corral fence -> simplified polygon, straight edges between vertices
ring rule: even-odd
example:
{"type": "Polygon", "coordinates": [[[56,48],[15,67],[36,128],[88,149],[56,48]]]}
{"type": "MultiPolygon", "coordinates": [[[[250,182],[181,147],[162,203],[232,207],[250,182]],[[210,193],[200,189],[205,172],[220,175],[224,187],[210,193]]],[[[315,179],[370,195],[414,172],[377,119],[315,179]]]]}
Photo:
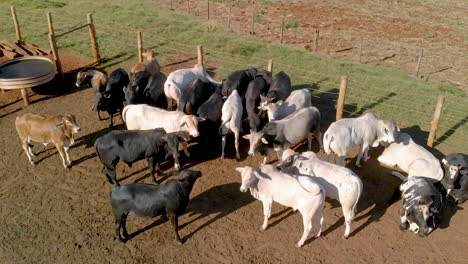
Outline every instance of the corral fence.
{"type": "MultiPolygon", "coordinates": [[[[38,18],[27,24],[28,29],[22,32],[39,32],[34,38],[41,42],[44,36],[48,36],[51,47],[57,44],[56,39],[85,27],[89,27],[89,36],[79,37],[78,41],[85,43],[90,41],[91,45],[78,45],[75,38],[72,43],[60,43],[55,49],[56,61],[60,62],[59,48],[72,53],[94,58],[93,63],[98,63],[109,58],[114,58],[119,64],[136,56],[132,55],[126,56],[125,51],[133,51],[142,62],[143,43],[147,44],[147,50],[156,47],[159,51],[168,55],[163,60],[171,61],[174,56],[187,58],[203,64],[205,68],[214,69],[217,75],[225,76],[233,71],[251,66],[266,67],[272,72],[282,70],[286,72],[292,71],[296,73],[292,77],[295,88],[309,88],[313,94],[312,104],[319,108],[325,121],[332,122],[343,117],[356,117],[370,110],[385,119],[393,119],[411,135],[419,137],[418,143],[426,142],[429,147],[436,147],[441,153],[460,152],[466,151],[468,136],[466,125],[468,118],[465,102],[455,95],[440,96],[433,94],[419,94],[415,91],[408,91],[404,89],[398,92],[405,96],[396,96],[395,92],[383,88],[371,87],[369,82],[356,82],[351,78],[329,74],[308,69],[295,65],[285,64],[272,58],[259,58],[247,56],[229,54],[212,48],[207,49],[201,45],[193,46],[169,40],[151,33],[151,28],[139,31],[129,25],[118,24],[106,18],[95,17],[95,23],[91,14],[87,14],[87,23],[77,26],[75,21],[81,21],[78,15],[57,16],[60,22],[52,24],[52,18],[50,13],[45,13],[47,19],[42,20],[38,18]],[[112,45],[122,51],[117,54],[106,49],[107,45],[112,45]],[[59,26],[63,33],[55,34],[55,26],[59,26]],[[104,31],[103,28],[113,28],[113,31],[104,31]],[[221,67],[220,61],[224,63],[221,67]],[[86,46],[92,48],[82,48],[86,46]]],[[[12,17],[17,33],[21,30],[17,19],[22,15],[22,11],[12,17]]]]}

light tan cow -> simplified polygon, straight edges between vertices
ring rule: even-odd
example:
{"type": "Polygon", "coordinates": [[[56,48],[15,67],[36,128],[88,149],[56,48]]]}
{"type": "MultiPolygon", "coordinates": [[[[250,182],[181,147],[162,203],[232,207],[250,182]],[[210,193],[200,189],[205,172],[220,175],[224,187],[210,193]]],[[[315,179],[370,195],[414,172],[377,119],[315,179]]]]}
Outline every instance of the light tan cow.
{"type": "Polygon", "coordinates": [[[133,65],[130,71],[130,75],[132,75],[137,72],[142,71],[146,71],[152,75],[158,72],[160,72],[160,66],[158,62],[155,57],[155,56],[159,55],[159,53],[152,50],[148,50],[148,51],[142,53],[143,56],[146,60],[140,63],[133,65]]]}
{"type": "Polygon", "coordinates": [[[31,159],[36,155],[31,151],[30,141],[46,144],[53,143],[62,157],[63,165],[66,169],[71,166],[70,156],[69,158],[68,150],[74,142],[74,134],[79,132],[81,129],[77,124],[75,116],[71,115],[59,116],[49,117],[51,116],[44,116],[36,114],[27,113],[17,117],[15,123],[16,128],[23,148],[26,153],[31,164],[35,165],[35,162],[31,159]]]}

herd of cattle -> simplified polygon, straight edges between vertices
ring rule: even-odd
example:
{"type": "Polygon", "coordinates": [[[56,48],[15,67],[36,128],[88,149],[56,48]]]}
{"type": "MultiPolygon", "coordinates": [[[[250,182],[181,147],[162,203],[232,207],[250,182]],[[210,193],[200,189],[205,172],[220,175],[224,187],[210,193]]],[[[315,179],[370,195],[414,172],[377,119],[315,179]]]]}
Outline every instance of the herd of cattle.
{"type": "MultiPolygon", "coordinates": [[[[322,228],[324,200],[326,196],[340,202],[345,220],[345,239],[349,236],[356,207],[364,187],[359,176],[345,166],[345,158],[353,147],[360,146],[355,165],[361,167],[360,160],[367,161],[369,147],[386,146],[378,160],[381,164],[407,172],[408,178],[396,172],[391,173],[404,181],[399,188],[402,193],[401,227],[425,237],[437,226],[445,197],[462,204],[468,197],[468,155],[457,153],[447,155],[441,162],[423,147],[415,143],[408,134],[402,133],[394,121],[380,120],[371,112],[356,118],[344,118],[331,124],[322,137],[320,111],[311,104],[311,95],[308,89],[293,90],[289,75],[282,71],[272,76],[271,72],[254,68],[232,72],[221,82],[213,79],[199,63],[190,69],[179,69],[166,76],[161,72],[153,51],[144,53],[146,61],[133,66],[128,74],[124,69],[118,69],[109,74],[101,70],[90,69],[78,72],[76,86],[91,86],[96,97],[92,109],[97,111],[99,119],[101,110],[110,114],[110,126],[113,127],[113,115],[119,113],[128,130],[113,130],[95,141],[94,146],[108,181],[114,185],[111,192],[111,202],[115,218],[116,236],[124,242],[130,237],[125,227],[128,214],[144,217],[166,216],[171,220],[177,243],[183,243],[178,233],[178,217],[186,208],[193,185],[201,175],[200,171],[186,170],[179,173],[179,177],[158,185],[157,174],[161,162],[172,156],[176,170],[180,170],[178,146],[182,144],[186,157],[190,156],[187,147],[189,139],[197,138],[199,144],[207,144],[217,138],[221,143],[221,158],[225,157],[226,134],[234,133],[236,159],[240,159],[239,140],[242,131],[250,131],[242,136],[250,141],[248,155],[259,153],[264,156],[261,167],[236,167],[242,178],[240,192],[250,191],[253,197],[262,201],[264,209],[263,230],[267,227],[273,201],[300,211],[303,217],[304,232],[297,246],[302,246],[312,227],[312,220],[316,220],[319,236],[322,228]],[[120,186],[116,174],[116,166],[121,161],[128,165],[146,159],[155,185],[132,183],[120,186]],[[307,139],[310,151],[313,137],[317,139],[320,146],[328,156],[328,161],[321,161],[313,151],[297,153],[290,148],[307,139]],[[275,166],[265,164],[270,153],[276,153],[279,163],[275,166]],[[330,162],[333,152],[338,156],[337,165],[330,162]]],[[[55,145],[66,168],[72,166],[68,150],[74,142],[74,135],[81,130],[73,115],[51,117],[35,114],[24,114],[17,117],[15,124],[23,148],[30,162],[34,165],[31,141],[55,145]]]]}

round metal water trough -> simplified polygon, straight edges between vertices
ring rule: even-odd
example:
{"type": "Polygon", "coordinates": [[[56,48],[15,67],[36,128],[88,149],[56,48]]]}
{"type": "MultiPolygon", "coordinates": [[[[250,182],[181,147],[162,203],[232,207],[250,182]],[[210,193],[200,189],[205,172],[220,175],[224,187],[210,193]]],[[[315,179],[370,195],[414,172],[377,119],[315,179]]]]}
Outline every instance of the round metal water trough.
{"type": "Polygon", "coordinates": [[[0,64],[0,88],[6,90],[17,89],[21,89],[21,94],[24,100],[25,105],[29,105],[29,101],[26,89],[44,84],[52,80],[55,75],[55,71],[53,63],[50,59],[38,56],[31,56],[29,57],[23,57],[10,60],[0,64]]]}

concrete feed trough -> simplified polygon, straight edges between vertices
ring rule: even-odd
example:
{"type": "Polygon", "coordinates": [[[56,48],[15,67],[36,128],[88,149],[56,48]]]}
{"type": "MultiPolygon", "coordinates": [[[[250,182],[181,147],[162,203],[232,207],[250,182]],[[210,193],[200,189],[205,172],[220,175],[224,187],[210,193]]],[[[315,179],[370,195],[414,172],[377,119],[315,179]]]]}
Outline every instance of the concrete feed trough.
{"type": "Polygon", "coordinates": [[[53,79],[55,75],[55,71],[53,63],[50,59],[38,56],[32,56],[30,57],[25,57],[13,59],[0,64],[0,88],[5,90],[20,89],[25,105],[29,105],[29,101],[26,88],[30,88],[47,83],[53,79]]]}

